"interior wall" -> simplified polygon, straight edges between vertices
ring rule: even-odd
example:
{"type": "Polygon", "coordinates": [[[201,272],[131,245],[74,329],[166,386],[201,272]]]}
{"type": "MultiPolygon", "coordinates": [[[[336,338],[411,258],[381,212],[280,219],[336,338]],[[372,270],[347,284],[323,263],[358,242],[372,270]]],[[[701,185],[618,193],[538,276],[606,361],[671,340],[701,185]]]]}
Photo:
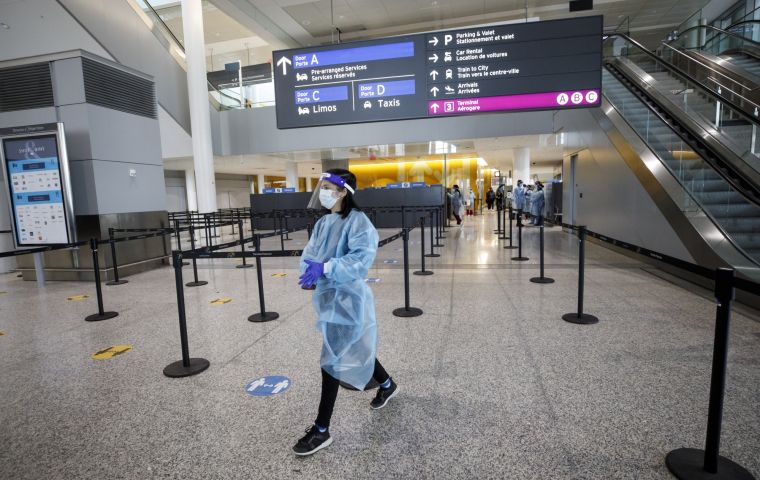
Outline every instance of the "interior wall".
{"type": "MultiPolygon", "coordinates": [[[[215,177],[218,208],[241,208],[250,206],[250,176],[241,175],[217,174],[215,177]]],[[[183,211],[187,209],[187,193],[184,172],[167,170],[165,173],[165,185],[167,201],[167,210],[171,212],[178,211],[183,211]]]]}
{"type": "Polygon", "coordinates": [[[565,157],[563,164],[563,219],[569,219],[573,200],[575,203],[575,225],[585,225],[591,230],[627,242],[691,262],[694,261],[673,228],[612,144],[591,114],[590,110],[560,111],[556,117],[556,129],[562,128],[566,134],[565,157]],[[573,175],[569,158],[572,153],[577,153],[578,157],[573,175]]]}

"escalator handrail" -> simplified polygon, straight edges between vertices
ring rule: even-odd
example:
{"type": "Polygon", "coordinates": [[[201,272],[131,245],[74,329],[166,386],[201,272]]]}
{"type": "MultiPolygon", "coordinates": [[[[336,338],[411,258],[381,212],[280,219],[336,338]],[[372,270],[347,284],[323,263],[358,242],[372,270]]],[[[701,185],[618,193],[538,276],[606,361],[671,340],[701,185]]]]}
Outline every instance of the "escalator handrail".
{"type": "MultiPolygon", "coordinates": [[[[716,172],[750,203],[760,206],[760,186],[760,182],[755,177],[759,174],[750,166],[748,170],[741,167],[743,159],[712,136],[704,137],[697,131],[692,130],[693,137],[711,152],[723,165],[717,164],[711,157],[703,158],[716,172]],[[733,178],[723,171],[724,166],[730,169],[737,178],[733,178]],[[737,179],[746,182],[749,187],[744,187],[737,179]],[[731,160],[732,156],[736,160],[731,160]]],[[[644,90],[647,90],[641,86],[641,82],[651,87],[640,79],[635,79],[622,72],[618,66],[611,62],[607,62],[606,66],[610,72],[617,71],[644,90]]],[[[687,126],[695,121],[679,112],[665,108],[674,119],[687,126]]],[[[654,114],[661,120],[669,125],[669,121],[663,113],[653,110],[654,114]]],[[[676,135],[696,150],[689,140],[676,131],[676,135]]],[[[660,103],[652,98],[650,94],[645,94],[653,103],[660,103]]],[[[693,128],[702,128],[698,124],[693,128]]]]}
{"type": "MultiPolygon", "coordinates": [[[[633,126],[629,124],[632,131],[649,149],[656,158],[658,158],[665,169],[676,181],[682,187],[684,191],[699,208],[702,212],[724,236],[734,248],[753,264],[760,266],[760,262],[747,253],[731,236],[725,229],[703,205],[683,183],[666,163],[651,147],[649,143],[633,126]]],[[[663,115],[646,102],[640,102],[675,135],[683,140],[688,146],[688,141],[677,131],[673,127],[663,115]]],[[[702,159],[707,163],[731,186],[746,199],[748,203],[756,206],[760,206],[759,204],[751,199],[746,197],[742,191],[736,188],[730,178],[726,178],[719,169],[715,168],[708,160],[702,159]]],[[[608,67],[607,70],[612,76],[617,81],[637,99],[638,95],[616,77],[608,67]]],[[[626,117],[615,104],[607,98],[605,99],[613,109],[627,122],[626,117]]]]}
{"type": "MultiPolygon", "coordinates": [[[[665,42],[662,42],[662,46],[687,59],[687,60],[697,64],[715,74],[718,75],[743,88],[748,88],[736,80],[728,76],[695,58],[688,55],[677,48],[670,45],[665,42]]],[[[760,109],[760,105],[750,99],[730,88],[715,82],[716,84],[732,93],[755,108],[760,109]]]]}
{"type": "Polygon", "coordinates": [[[756,124],[760,126],[760,119],[754,117],[743,111],[743,108],[735,103],[730,99],[723,96],[715,92],[710,88],[699,80],[695,79],[688,74],[677,67],[667,62],[649,50],[640,43],[627,35],[619,33],[607,34],[608,39],[612,37],[620,37],[633,45],[643,53],[648,56],[653,60],[678,76],[683,78],[687,81],[699,87],[709,96],[723,104],[728,106],[751,123],[756,124]]]}
{"type": "Polygon", "coordinates": [[[719,35],[725,35],[737,38],[739,40],[753,44],[760,48],[760,42],[755,41],[742,36],[733,32],[730,32],[711,25],[698,25],[687,29],[682,32],[679,32],[677,37],[669,42],[667,43],[672,43],[678,41],[685,34],[690,31],[700,29],[708,29],[718,32],[708,39],[705,40],[701,46],[704,47],[708,42],[712,41],[719,35]]]}

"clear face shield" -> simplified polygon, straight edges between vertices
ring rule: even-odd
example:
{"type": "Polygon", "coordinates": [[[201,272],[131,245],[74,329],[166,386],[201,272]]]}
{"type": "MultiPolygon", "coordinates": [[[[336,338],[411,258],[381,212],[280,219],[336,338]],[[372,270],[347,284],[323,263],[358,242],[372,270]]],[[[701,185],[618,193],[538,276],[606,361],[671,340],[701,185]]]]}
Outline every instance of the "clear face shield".
{"type": "Polygon", "coordinates": [[[345,181],[341,176],[328,173],[323,173],[320,177],[319,181],[307,206],[308,209],[332,208],[339,199],[345,195],[345,190],[353,194],[355,193],[354,189],[349,185],[345,181]]]}

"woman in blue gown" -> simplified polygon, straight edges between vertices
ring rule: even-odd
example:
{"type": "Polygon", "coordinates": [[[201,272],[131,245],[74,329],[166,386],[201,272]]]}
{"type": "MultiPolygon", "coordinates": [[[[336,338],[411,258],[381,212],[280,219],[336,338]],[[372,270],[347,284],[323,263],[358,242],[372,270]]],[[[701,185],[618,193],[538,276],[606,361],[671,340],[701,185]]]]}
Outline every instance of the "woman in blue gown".
{"type": "Polygon", "coordinates": [[[316,285],[312,302],[318,315],[317,328],[322,335],[323,343],[320,362],[322,370],[322,390],[317,419],[293,448],[297,456],[310,455],[332,443],[329,426],[339,387],[341,382],[359,390],[364,390],[373,378],[379,385],[378,393],[369,406],[374,409],[382,408],[400,390],[376,358],[377,336],[374,297],[365,279],[377,253],[379,235],[368,217],[358,209],[353,197],[356,189],[356,177],[346,169],[332,169],[323,173],[308,208],[324,208],[331,211],[316,223],[310,239],[302,254],[300,284],[306,288],[316,285]]]}

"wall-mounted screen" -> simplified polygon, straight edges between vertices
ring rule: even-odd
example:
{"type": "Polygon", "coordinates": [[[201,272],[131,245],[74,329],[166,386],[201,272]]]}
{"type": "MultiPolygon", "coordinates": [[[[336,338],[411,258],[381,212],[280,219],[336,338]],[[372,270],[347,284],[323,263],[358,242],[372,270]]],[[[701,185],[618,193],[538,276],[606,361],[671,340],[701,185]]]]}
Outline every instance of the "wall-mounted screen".
{"type": "MultiPolygon", "coordinates": [[[[28,247],[57,244],[64,244],[73,242],[72,226],[71,203],[68,187],[68,166],[65,153],[61,147],[62,124],[49,126],[55,129],[31,134],[17,133],[8,135],[8,129],[0,133],[2,158],[13,222],[15,243],[17,247],[28,247]]],[[[21,127],[12,130],[18,132],[28,128],[33,131],[34,127],[21,127]]]]}

